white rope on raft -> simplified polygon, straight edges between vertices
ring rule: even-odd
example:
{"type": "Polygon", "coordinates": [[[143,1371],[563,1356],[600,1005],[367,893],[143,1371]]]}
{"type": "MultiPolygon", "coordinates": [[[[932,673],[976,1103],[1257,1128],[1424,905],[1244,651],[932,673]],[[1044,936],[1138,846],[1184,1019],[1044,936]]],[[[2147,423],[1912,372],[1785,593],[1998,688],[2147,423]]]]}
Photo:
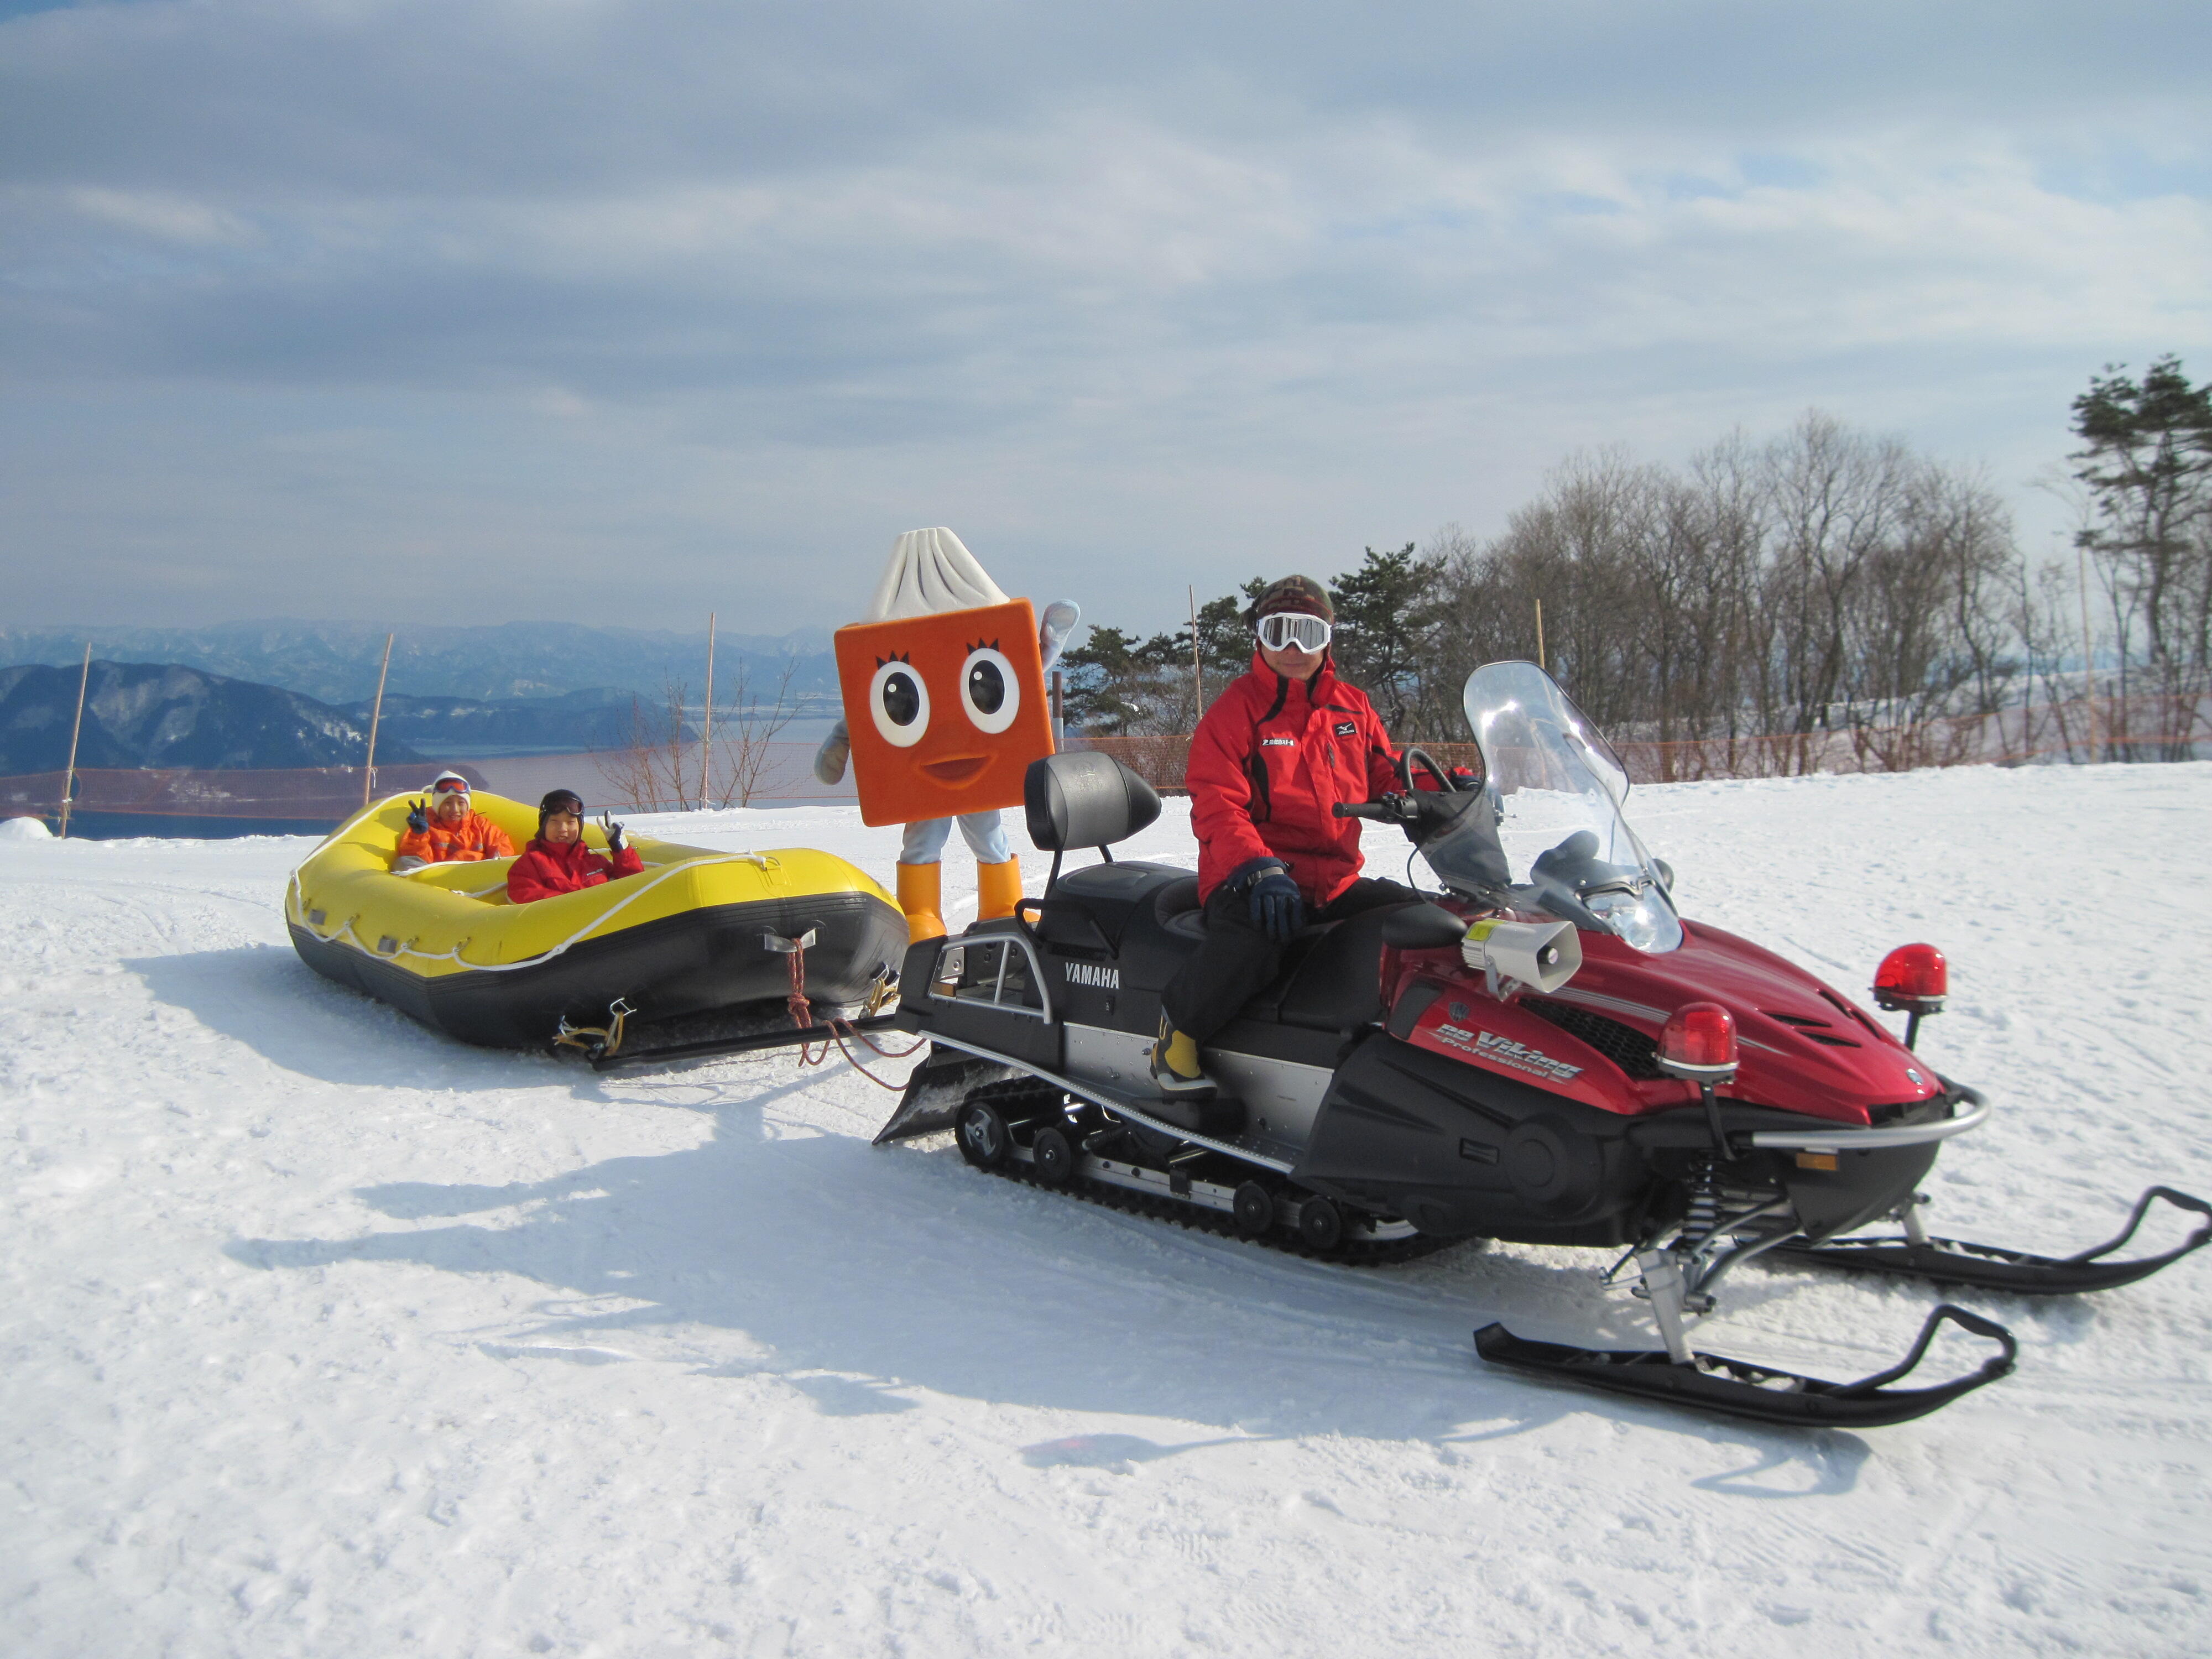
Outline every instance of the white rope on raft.
{"type": "MultiPolygon", "coordinates": [[[[331,933],[323,936],[328,943],[344,942],[380,961],[392,961],[403,955],[430,962],[453,961],[475,971],[503,972],[536,966],[552,960],[604,926],[635,902],[677,873],[714,865],[742,861],[751,862],[766,871],[780,862],[760,854],[746,852],[696,858],[665,866],[659,873],[627,894],[617,905],[597,915],[563,942],[535,957],[508,963],[481,963],[470,962],[460,954],[469,939],[444,952],[425,952],[404,944],[390,953],[371,948],[355,933],[350,917],[331,933]]],[[[292,875],[291,890],[295,909],[304,913],[296,869],[292,875]]]]}

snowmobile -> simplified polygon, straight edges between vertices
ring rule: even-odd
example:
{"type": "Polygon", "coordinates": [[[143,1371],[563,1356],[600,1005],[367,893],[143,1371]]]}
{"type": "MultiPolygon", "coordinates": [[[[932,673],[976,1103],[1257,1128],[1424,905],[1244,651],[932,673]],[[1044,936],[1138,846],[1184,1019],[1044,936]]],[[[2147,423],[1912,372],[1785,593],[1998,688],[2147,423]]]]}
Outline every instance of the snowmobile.
{"type": "Polygon", "coordinates": [[[1196,880],[1187,869],[1114,859],[1109,849],[1158,817],[1159,798],[1133,771],[1096,751],[1055,755],[1031,767],[1025,806],[1030,837],[1054,858],[1047,890],[1013,915],[912,946],[903,961],[896,1024],[931,1042],[878,1144],[951,1128],[969,1163],[1004,1176],[1333,1261],[1385,1263],[1474,1239],[1606,1249],[1650,1309],[1661,1346],[1621,1352],[1531,1340],[1493,1322],[1474,1334],[1484,1360],[1602,1389],[1778,1424],[1864,1427],[1919,1417],[2009,1372],[2017,1345],[2003,1326],[1960,1306],[1935,1306],[1901,1363],[1853,1382],[1832,1382],[1693,1349],[1689,1330],[1728,1273],[1760,1256],[2027,1293],[2103,1289],[2149,1274],[2212,1239],[2212,1204],[2162,1187],[2146,1192],[2119,1237],[2063,1261],[1928,1236],[1917,1190],[1945,1140],[1983,1127],[1993,1109],[1978,1091],[1941,1076],[1911,1045],[1947,991],[1944,959],[1929,945],[1901,946],[1876,975],[1876,1002],[1909,1018],[1906,1041],[1815,977],[1749,941],[1677,914],[1671,868],[1649,854],[1620,811],[1630,781],[1618,755],[1555,683],[1535,665],[1505,661],[1474,672],[1463,700],[1483,765],[1458,776],[1418,747],[1404,751],[1397,791],[1336,812],[1401,827],[1443,891],[1302,934],[1273,981],[1206,1047],[1212,1100],[1164,1100],[1148,1079],[1164,987],[1204,938],[1196,880]],[[1907,1381],[1947,1322],[1994,1346],[1978,1369],[1936,1383],[1907,1381]],[[2160,1255],[2112,1261],[2157,1200],[2204,1218],[2184,1244],[2160,1255]],[[1902,1237],[1853,1236],[1886,1217],[1902,1223],[1902,1237]],[[1103,862],[1062,872],[1066,853],[1097,848],[1103,862]]]}

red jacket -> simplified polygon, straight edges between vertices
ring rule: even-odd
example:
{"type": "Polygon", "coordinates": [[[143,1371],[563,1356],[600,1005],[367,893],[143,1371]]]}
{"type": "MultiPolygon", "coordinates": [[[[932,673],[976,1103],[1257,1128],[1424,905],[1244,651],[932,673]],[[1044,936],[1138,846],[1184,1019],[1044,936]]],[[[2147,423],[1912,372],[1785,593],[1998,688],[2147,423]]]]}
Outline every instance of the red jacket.
{"type": "Polygon", "coordinates": [[[458,827],[449,828],[433,813],[429,815],[429,828],[425,831],[409,830],[403,834],[394,849],[394,860],[410,856],[429,863],[443,861],[475,861],[514,856],[514,847],[505,831],[483,816],[471,810],[458,827]]]}
{"type": "Polygon", "coordinates": [[[1186,778],[1192,799],[1192,826],[1200,843],[1199,878],[1201,902],[1240,865],[1268,854],[1281,860],[1310,905],[1326,904],[1344,891],[1361,873],[1361,820],[1332,817],[1334,804],[1366,802],[1396,786],[1396,757],[1382,724],[1364,694],[1338,678],[1329,659],[1308,684],[1274,673],[1255,653],[1250,671],[1232,683],[1206,713],[1193,739],[1186,778]]]}
{"type": "Polygon", "coordinates": [[[603,884],[611,878],[641,874],[644,866],[636,850],[626,845],[611,858],[591,849],[580,840],[563,846],[550,846],[540,838],[533,838],[507,872],[507,893],[513,903],[524,903],[603,884]]]}

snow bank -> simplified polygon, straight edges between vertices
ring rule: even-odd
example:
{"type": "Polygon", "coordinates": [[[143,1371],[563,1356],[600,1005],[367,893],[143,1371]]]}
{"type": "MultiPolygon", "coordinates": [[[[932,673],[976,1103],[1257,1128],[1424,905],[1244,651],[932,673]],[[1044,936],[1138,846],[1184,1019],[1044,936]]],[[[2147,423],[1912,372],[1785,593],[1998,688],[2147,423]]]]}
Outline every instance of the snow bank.
{"type": "MultiPolygon", "coordinates": [[[[1931,1419],[1864,1435],[1768,1433],[1547,1388],[1480,1370],[1468,1334],[1493,1317],[1533,1335],[1644,1339],[1642,1306],[1595,1283],[1595,1254],[1501,1247],[1380,1273],[1323,1267],[978,1177],[946,1144],[871,1150],[892,1098],[845,1069],[799,1071],[787,1055],[636,1077],[462,1048],[311,975],[285,943],[277,897],[307,842],[108,843],[94,856],[0,863],[0,1169],[9,1508],[0,1525],[0,1608],[11,1654],[994,1654],[1053,1649],[1151,1654],[2178,1654],[2209,1646],[2212,1261],[2093,1301],[1977,1299],[2021,1335],[2020,1374],[1931,1419]]],[[[1954,997],[1923,1051],[1996,1100],[1996,1123],[1946,1152],[1930,1185],[1941,1231],[2067,1252],[2102,1238],[2148,1182],[2212,1190],[2201,1037],[2212,1012],[2212,894],[2200,867],[2212,766],[1942,773],[1650,788],[1630,808],[1653,850],[1675,863],[1687,913],[1753,935],[1852,990],[1890,945],[1924,937],[1950,953],[1954,997]]],[[[1854,1373],[1893,1358],[1933,1297],[1911,1288],[1747,1267],[1734,1285],[1711,1344],[1854,1373]]],[[[896,833],[862,829],[850,808],[794,807],[637,823],[729,848],[821,844],[888,873],[896,833]]],[[[1173,812],[1133,850],[1192,862],[1186,823],[1173,812]]],[[[972,915],[973,864],[956,855],[947,884],[972,915]]],[[[1379,836],[1374,867],[1395,870],[1404,843],[1379,836]]]]}
{"type": "Polygon", "coordinates": [[[52,833],[41,819],[35,817],[20,816],[0,819],[0,842],[32,842],[54,840],[52,833]]]}

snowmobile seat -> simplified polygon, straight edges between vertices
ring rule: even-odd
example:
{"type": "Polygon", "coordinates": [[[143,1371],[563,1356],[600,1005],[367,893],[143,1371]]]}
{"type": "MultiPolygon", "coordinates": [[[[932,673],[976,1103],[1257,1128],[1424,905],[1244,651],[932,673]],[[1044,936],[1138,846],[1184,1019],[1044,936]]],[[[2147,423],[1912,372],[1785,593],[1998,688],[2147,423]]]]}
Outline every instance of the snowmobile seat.
{"type": "MultiPolygon", "coordinates": [[[[1321,1031],[1346,1032],[1381,1018],[1379,975],[1382,921],[1411,905],[1375,910],[1341,921],[1306,927],[1291,944],[1274,981],[1245,1006],[1242,1017],[1321,1031]]],[[[1205,938],[1204,913],[1199,903],[1197,878],[1187,877],[1158,888],[1153,902],[1153,920],[1165,934],[1195,944],[1205,938]]]]}
{"type": "Polygon", "coordinates": [[[1154,916],[1162,929],[1171,935],[1197,942],[1205,937],[1204,913],[1199,901],[1198,879],[1194,874],[1160,888],[1154,900],[1154,916]]]}

